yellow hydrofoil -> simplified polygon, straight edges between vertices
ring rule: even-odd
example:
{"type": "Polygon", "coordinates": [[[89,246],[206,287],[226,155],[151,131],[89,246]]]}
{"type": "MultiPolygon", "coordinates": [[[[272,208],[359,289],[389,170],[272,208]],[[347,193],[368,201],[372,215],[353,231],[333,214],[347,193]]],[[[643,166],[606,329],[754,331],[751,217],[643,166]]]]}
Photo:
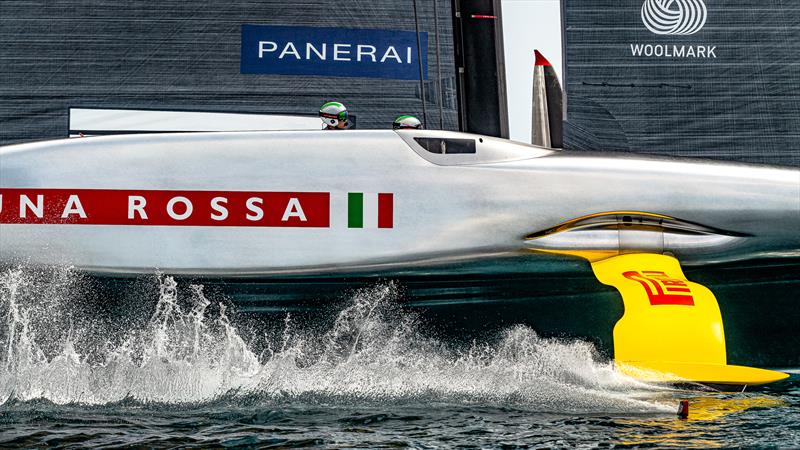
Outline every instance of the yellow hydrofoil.
{"type": "Polygon", "coordinates": [[[616,366],[622,373],[646,381],[669,382],[694,382],[714,384],[749,385],[765,384],[788,378],[787,374],[774,371],[727,364],[725,336],[719,305],[713,293],[706,287],[687,280],[677,259],[662,254],[637,253],[612,256],[607,253],[568,252],[588,259],[599,282],[615,287],[621,293],[624,304],[624,315],[614,327],[613,334],[616,366]]]}

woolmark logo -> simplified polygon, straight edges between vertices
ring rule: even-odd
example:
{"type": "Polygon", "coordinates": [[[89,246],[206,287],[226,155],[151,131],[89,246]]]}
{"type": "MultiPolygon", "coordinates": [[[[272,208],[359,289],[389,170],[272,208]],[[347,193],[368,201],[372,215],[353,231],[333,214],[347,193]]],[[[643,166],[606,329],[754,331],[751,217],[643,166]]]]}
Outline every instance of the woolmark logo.
{"type": "MultiPolygon", "coordinates": [[[[681,36],[693,35],[702,29],[706,22],[707,16],[707,10],[704,0],[645,0],[642,6],[641,13],[642,20],[647,29],[658,35],[681,36]]],[[[669,58],[716,59],[717,45],[699,45],[680,43],[653,42],[655,43],[630,43],[631,56],[635,57],[658,58],[669,58]]]]}
{"type": "Polygon", "coordinates": [[[652,32],[659,35],[693,35],[702,29],[707,19],[707,8],[702,0],[645,0],[641,10],[641,15],[644,25],[652,32]]]}

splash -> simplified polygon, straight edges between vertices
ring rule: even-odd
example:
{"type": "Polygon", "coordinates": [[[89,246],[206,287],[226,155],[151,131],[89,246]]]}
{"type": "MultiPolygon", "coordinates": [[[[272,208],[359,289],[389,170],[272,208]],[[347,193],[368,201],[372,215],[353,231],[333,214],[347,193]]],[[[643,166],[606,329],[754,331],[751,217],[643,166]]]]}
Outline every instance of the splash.
{"type": "Polygon", "coordinates": [[[600,362],[592,345],[578,341],[567,342],[540,338],[530,329],[520,325],[507,329],[494,344],[476,343],[465,349],[457,349],[422,333],[418,318],[397,308],[398,288],[392,283],[379,284],[355,293],[329,329],[321,331],[305,327],[287,315],[280,334],[259,350],[239,332],[222,304],[208,299],[200,285],[179,286],[172,277],[158,276],[153,308],[148,320],[123,320],[125,326],[111,330],[103,318],[81,310],[73,298],[62,299],[65,289],[52,290],[52,283],[68,284],[69,273],[44,282],[19,269],[5,272],[0,279],[0,403],[45,399],[56,404],[106,404],[128,400],[145,403],[183,404],[220,401],[275,402],[309,401],[327,403],[350,402],[424,402],[496,404],[563,412],[664,412],[666,407],[638,397],[655,389],[615,373],[609,363],[600,362]]]}

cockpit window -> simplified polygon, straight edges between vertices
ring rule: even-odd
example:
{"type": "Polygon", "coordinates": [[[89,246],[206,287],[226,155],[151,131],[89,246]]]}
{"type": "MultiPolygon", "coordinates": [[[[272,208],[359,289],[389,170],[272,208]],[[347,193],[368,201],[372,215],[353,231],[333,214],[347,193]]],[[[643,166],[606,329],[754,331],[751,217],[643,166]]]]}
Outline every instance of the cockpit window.
{"type": "Polygon", "coordinates": [[[414,137],[415,141],[426,150],[431,153],[440,154],[472,154],[476,153],[476,144],[474,139],[433,138],[423,137],[414,137]]]}
{"type": "Polygon", "coordinates": [[[546,149],[504,139],[458,132],[438,130],[420,130],[408,129],[394,131],[398,136],[405,141],[412,150],[423,159],[433,164],[444,166],[455,166],[509,162],[541,157],[553,154],[553,150],[546,149]]]}

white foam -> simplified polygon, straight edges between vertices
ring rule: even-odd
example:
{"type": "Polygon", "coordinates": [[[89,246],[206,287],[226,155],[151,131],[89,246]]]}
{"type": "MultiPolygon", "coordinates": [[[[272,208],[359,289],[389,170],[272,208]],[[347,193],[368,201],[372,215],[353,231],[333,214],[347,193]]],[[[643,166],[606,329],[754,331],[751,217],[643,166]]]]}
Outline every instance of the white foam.
{"type": "Polygon", "coordinates": [[[576,412],[667,412],[673,408],[648,400],[657,389],[615,373],[610,363],[598,361],[592,345],[578,341],[566,342],[544,339],[525,326],[510,327],[495,344],[476,344],[463,351],[452,350],[442,342],[423,336],[413,315],[400,314],[396,306],[397,288],[390,282],[357,292],[329,330],[321,332],[306,331],[287,318],[282,335],[267,350],[257,353],[232,324],[221,306],[219,315],[208,313],[210,302],[199,285],[188,287],[189,306],[178,303],[178,284],[170,277],[160,277],[155,310],[145,327],[128,331],[118,345],[99,337],[94,353],[77,350],[72,335],[91,332],[91,320],[80,330],[35,329],[37,314],[53,314],[52,308],[38,308],[24,301],[59,290],[37,286],[23,270],[12,270],[0,276],[0,313],[5,319],[0,325],[0,402],[46,399],[55,403],[107,404],[129,398],[140,402],[195,403],[240,396],[265,402],[294,400],[380,402],[428,401],[511,405],[543,411],[576,412]],[[39,343],[46,336],[61,336],[55,353],[48,356],[39,343]]]}

